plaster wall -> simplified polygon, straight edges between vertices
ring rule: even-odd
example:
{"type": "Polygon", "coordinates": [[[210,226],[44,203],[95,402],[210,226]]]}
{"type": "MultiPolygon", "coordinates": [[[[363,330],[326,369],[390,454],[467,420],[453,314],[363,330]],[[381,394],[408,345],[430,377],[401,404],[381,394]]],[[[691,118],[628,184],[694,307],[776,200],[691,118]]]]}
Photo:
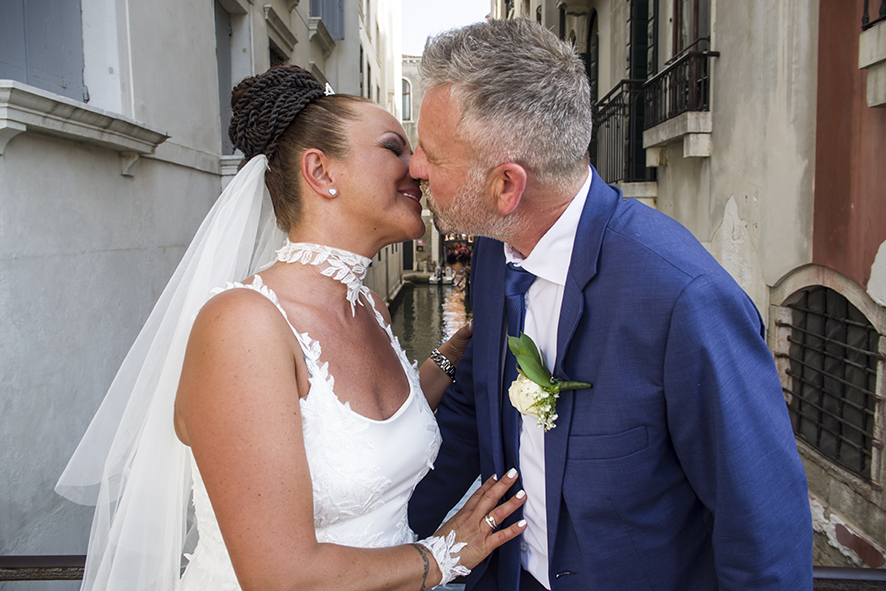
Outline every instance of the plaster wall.
{"type": "MultiPolygon", "coordinates": [[[[738,3],[719,1],[712,2],[714,49],[721,56],[711,59],[712,154],[710,158],[684,158],[682,142],[667,147],[666,165],[658,169],[658,208],[683,224],[706,246],[754,300],[760,311],[768,308],[768,289],[789,271],[812,260],[812,213],[815,143],[816,58],[818,13],[814,3],[795,1],[772,3],[760,0],[738,3]]],[[[670,36],[659,34],[663,48],[670,36]]]]}
{"type": "Polygon", "coordinates": [[[424,93],[424,88],[422,84],[419,71],[420,67],[420,58],[404,57],[402,63],[402,77],[410,81],[411,87],[412,116],[410,120],[402,122],[406,133],[414,151],[418,141],[417,123],[420,113],[420,108],[424,93]]]}
{"type": "Polygon", "coordinates": [[[0,158],[0,372],[0,463],[4,485],[0,490],[0,554],[85,554],[92,509],[79,507],[54,494],[53,487],[93,415],[122,360],[219,190],[219,177],[153,159],[142,161],[135,177],[122,177],[117,153],[29,133],[16,135],[0,158]]]}
{"type": "Polygon", "coordinates": [[[154,2],[129,2],[131,61],[135,119],[162,129],[172,137],[166,143],[185,146],[202,152],[218,154],[220,150],[221,135],[219,120],[217,61],[213,2],[182,2],[178,0],[159,0],[154,2]]]}
{"type": "MultiPolygon", "coordinates": [[[[818,74],[820,81],[817,94],[818,106],[817,124],[819,136],[816,153],[814,246],[814,262],[834,269],[866,288],[873,276],[879,249],[886,239],[886,211],[883,207],[883,187],[886,182],[886,169],[882,165],[882,155],[886,149],[886,109],[868,107],[867,86],[875,75],[870,69],[860,69],[860,53],[869,54],[864,46],[860,47],[861,32],[858,17],[867,5],[861,1],[820,0],[821,19],[818,74]]],[[[864,35],[877,34],[877,29],[869,29],[864,35]]],[[[882,292],[875,289],[873,295],[881,297],[882,292]]],[[[886,58],[886,43],[883,43],[883,57],[886,58]]]]}
{"type": "Polygon", "coordinates": [[[736,199],[739,217],[745,221],[767,285],[773,286],[786,272],[811,261],[812,209],[815,147],[816,75],[818,32],[818,11],[815,3],[797,0],[775,3],[757,0],[745,3],[716,2],[715,48],[721,55],[713,60],[712,75],[713,154],[711,160],[713,182],[710,211],[712,224],[723,217],[726,202],[732,197],[736,199]],[[729,26],[743,21],[744,27],[729,26]]]}
{"type": "MultiPolygon", "coordinates": [[[[422,216],[426,227],[425,234],[418,240],[414,242],[414,269],[418,270],[426,268],[432,270],[441,264],[440,235],[433,223],[433,216],[424,200],[422,216]],[[419,241],[423,242],[423,250],[419,251],[418,246],[419,241]]],[[[403,56],[402,65],[402,76],[411,82],[412,114],[411,120],[403,121],[404,130],[414,150],[418,143],[417,123],[420,115],[420,109],[425,91],[420,76],[420,58],[403,56]]]]}
{"type": "Polygon", "coordinates": [[[601,0],[592,4],[597,11],[599,27],[599,53],[598,64],[599,88],[597,94],[598,98],[602,99],[624,76],[625,67],[627,63],[625,55],[626,35],[626,25],[629,7],[626,3],[617,3],[612,0],[601,0]]]}

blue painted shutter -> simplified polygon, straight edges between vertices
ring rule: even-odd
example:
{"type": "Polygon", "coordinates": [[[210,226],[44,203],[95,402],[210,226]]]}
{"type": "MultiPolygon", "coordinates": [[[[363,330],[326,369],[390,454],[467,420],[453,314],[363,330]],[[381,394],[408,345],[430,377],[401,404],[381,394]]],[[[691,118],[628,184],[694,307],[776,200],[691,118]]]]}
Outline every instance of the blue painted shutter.
{"type": "Polygon", "coordinates": [[[83,59],[80,0],[0,0],[0,78],[15,80],[77,100],[88,101],[87,91],[83,83],[83,59]]]}

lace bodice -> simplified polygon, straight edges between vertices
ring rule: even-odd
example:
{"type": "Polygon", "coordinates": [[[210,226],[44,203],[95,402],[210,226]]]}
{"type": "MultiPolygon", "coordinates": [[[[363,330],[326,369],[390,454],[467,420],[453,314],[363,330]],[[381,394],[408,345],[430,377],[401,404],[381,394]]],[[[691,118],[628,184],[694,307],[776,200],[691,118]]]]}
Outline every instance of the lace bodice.
{"type": "MultiPolygon", "coordinates": [[[[394,415],[385,420],[373,420],[358,414],[336,397],[333,376],[328,373],[328,363],[322,359],[321,344],[290,325],[302,349],[309,375],[310,391],[300,402],[303,432],[313,488],[314,525],[318,541],[360,547],[384,547],[416,541],[407,521],[407,504],[416,485],[433,465],[441,440],[435,419],[421,391],[416,365],[408,362],[397,338],[376,308],[370,295],[360,299],[363,290],[360,275],[352,304],[368,302],[379,324],[386,332],[408,379],[410,391],[407,399],[394,415]]],[[[181,591],[233,591],[239,589],[210,501],[195,462],[192,457],[193,499],[200,538],[180,586],[181,591]]],[[[252,284],[229,283],[224,289],[251,289],[265,295],[286,316],[274,293],[256,276],[252,284]]],[[[335,279],[336,271],[325,273],[326,266],[323,273],[335,279]]]]}

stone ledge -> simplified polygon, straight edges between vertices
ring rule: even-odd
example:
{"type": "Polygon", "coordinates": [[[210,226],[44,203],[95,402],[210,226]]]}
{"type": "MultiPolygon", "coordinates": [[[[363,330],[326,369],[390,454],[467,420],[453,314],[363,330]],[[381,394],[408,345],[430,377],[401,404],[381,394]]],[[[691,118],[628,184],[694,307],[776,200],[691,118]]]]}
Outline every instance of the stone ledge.
{"type": "Polygon", "coordinates": [[[238,150],[235,155],[223,155],[219,157],[219,164],[221,179],[221,189],[224,190],[237,173],[240,165],[243,160],[243,154],[238,150]]]}
{"type": "Polygon", "coordinates": [[[315,62],[311,61],[308,68],[311,73],[320,83],[326,87],[327,94],[334,93],[334,89],[330,93],[331,86],[328,80],[322,70],[315,62]]]}
{"type": "Polygon", "coordinates": [[[252,4],[252,0],[218,0],[219,4],[229,13],[234,14],[247,14],[249,11],[249,5],[252,4]]]}
{"type": "Polygon", "coordinates": [[[0,155],[1,157],[9,141],[19,133],[32,132],[78,141],[121,153],[121,173],[128,176],[135,172],[134,165],[140,156],[154,154],[156,148],[170,137],[165,133],[120,115],[102,110],[13,80],[0,80],[0,155]]]}
{"type": "Polygon", "coordinates": [[[886,20],[862,32],[859,39],[859,69],[864,69],[876,64],[886,61],[886,20]]]}
{"type": "Polygon", "coordinates": [[[647,166],[662,166],[666,165],[663,148],[669,145],[683,141],[683,158],[694,157],[710,157],[712,153],[711,133],[712,129],[712,114],[708,111],[690,111],[668,120],[648,130],[643,132],[643,146],[647,151],[647,166]]]}
{"type": "Polygon", "coordinates": [[[886,22],[882,22],[862,32],[859,39],[859,69],[868,69],[866,95],[868,107],[886,107],[886,22]]]}
{"type": "Polygon", "coordinates": [[[146,158],[153,159],[216,175],[221,175],[221,162],[217,153],[210,153],[169,141],[158,147],[154,154],[146,155],[146,158]]]}
{"type": "Polygon", "coordinates": [[[624,199],[634,199],[656,210],[657,206],[658,183],[653,181],[647,182],[616,182],[615,184],[622,192],[624,199]]]}
{"type": "Polygon", "coordinates": [[[291,54],[294,50],[295,46],[298,42],[296,37],[286,23],[274,9],[271,4],[265,4],[263,8],[265,20],[270,34],[273,39],[286,53],[291,54]]]}
{"type": "Polygon", "coordinates": [[[335,41],[332,37],[327,28],[320,17],[309,17],[308,21],[309,31],[309,37],[311,42],[316,42],[318,46],[323,50],[324,57],[328,57],[335,46],[335,41]]]}
{"type": "Polygon", "coordinates": [[[712,130],[712,114],[708,111],[690,111],[682,114],[645,131],[643,135],[643,148],[662,147],[680,141],[684,136],[692,134],[710,134],[712,130]]]}

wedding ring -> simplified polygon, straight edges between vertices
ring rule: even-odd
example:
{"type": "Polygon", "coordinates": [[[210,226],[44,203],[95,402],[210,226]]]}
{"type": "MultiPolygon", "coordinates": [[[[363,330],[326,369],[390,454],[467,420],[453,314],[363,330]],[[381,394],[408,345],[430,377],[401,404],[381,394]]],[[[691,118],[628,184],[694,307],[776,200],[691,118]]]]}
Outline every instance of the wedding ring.
{"type": "Polygon", "coordinates": [[[492,530],[496,530],[497,526],[495,519],[490,515],[492,514],[487,514],[484,518],[485,522],[490,526],[492,530]]]}

